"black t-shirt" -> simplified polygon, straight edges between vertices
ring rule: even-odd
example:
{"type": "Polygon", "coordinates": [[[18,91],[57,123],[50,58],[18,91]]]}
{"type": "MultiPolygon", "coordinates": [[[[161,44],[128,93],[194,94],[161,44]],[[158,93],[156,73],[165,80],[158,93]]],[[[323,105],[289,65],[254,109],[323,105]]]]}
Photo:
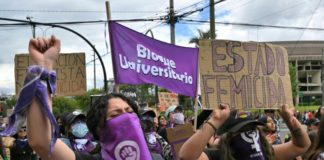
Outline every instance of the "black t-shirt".
{"type": "Polygon", "coordinates": [[[220,160],[220,154],[221,154],[219,150],[215,149],[205,149],[204,152],[207,156],[209,160],[220,160]]]}
{"type": "Polygon", "coordinates": [[[100,154],[95,154],[93,155],[89,153],[87,153],[75,151],[76,160],[103,160],[100,154]]]}
{"type": "Polygon", "coordinates": [[[35,155],[32,149],[29,145],[27,140],[26,139],[20,140],[22,139],[16,139],[13,143],[13,145],[10,150],[10,153],[11,159],[16,160],[31,160],[36,158],[36,153],[35,155]]]}

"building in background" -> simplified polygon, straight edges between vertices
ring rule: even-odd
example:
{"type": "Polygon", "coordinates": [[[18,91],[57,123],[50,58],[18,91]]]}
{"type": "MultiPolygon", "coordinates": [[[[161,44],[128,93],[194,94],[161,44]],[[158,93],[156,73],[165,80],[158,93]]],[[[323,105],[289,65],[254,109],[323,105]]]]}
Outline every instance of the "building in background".
{"type": "Polygon", "coordinates": [[[324,46],[324,41],[281,41],[279,42],[269,42],[275,44],[280,45],[286,48],[288,53],[289,62],[295,66],[297,70],[298,84],[299,90],[299,94],[296,99],[297,104],[304,104],[308,105],[316,103],[321,104],[322,92],[322,80],[321,76],[322,72],[322,60],[324,60],[324,52],[323,54],[324,46]]]}

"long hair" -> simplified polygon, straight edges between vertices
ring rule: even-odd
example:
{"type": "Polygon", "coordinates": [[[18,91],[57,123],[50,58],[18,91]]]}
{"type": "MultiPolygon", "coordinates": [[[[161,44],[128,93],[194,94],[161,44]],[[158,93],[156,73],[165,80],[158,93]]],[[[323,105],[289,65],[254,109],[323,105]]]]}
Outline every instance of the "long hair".
{"type": "Polygon", "coordinates": [[[108,105],[108,101],[113,98],[119,98],[126,102],[133,110],[135,114],[136,113],[138,116],[138,106],[131,100],[122,94],[118,93],[112,93],[101,97],[97,100],[94,103],[89,110],[86,117],[86,122],[90,132],[92,133],[95,139],[99,140],[99,136],[98,134],[100,130],[104,127],[105,122],[107,118],[108,105]]]}
{"type": "MultiPolygon", "coordinates": [[[[221,155],[221,160],[236,160],[233,155],[234,151],[231,149],[230,144],[231,140],[234,134],[229,132],[222,135],[219,143],[219,147],[222,154],[221,155]]],[[[274,151],[272,147],[268,142],[265,137],[262,131],[258,128],[255,128],[259,130],[260,134],[261,148],[266,160],[275,160],[275,158],[274,151]]]]}
{"type": "Polygon", "coordinates": [[[320,153],[322,153],[324,150],[324,118],[322,115],[319,126],[317,133],[317,137],[315,139],[314,143],[306,156],[306,159],[309,160],[316,160],[320,153]]]}

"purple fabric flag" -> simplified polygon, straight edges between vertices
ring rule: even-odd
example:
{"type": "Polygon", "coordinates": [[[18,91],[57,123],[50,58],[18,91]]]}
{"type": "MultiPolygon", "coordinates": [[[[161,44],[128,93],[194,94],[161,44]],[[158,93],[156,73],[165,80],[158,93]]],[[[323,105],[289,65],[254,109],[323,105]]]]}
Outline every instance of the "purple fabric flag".
{"type": "Polygon", "coordinates": [[[109,24],[110,41],[111,41],[113,66],[114,70],[114,76],[116,84],[154,84],[179,94],[195,97],[197,88],[198,53],[198,48],[189,48],[177,46],[153,39],[110,20],[109,24]]]}

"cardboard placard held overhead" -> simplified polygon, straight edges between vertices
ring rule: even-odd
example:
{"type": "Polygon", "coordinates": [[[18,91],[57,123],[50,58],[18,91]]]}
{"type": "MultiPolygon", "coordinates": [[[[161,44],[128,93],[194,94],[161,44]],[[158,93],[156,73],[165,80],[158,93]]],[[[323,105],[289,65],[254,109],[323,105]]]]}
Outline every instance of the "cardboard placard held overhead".
{"type": "Polygon", "coordinates": [[[182,146],[186,141],[187,140],[194,134],[193,127],[191,124],[183,124],[185,125],[180,125],[174,128],[167,128],[167,135],[170,146],[171,144],[171,149],[174,156],[174,159],[177,159],[179,151],[182,146]]]}
{"type": "Polygon", "coordinates": [[[260,108],[277,108],[283,104],[288,104],[289,106],[293,106],[290,77],[289,72],[287,50],[283,47],[267,43],[244,42],[221,40],[202,40],[199,44],[200,48],[199,53],[200,82],[202,93],[202,100],[204,108],[215,108],[221,103],[227,103],[233,108],[243,109],[260,108]]]}
{"type": "MultiPolygon", "coordinates": [[[[61,96],[73,96],[85,94],[87,89],[86,86],[86,80],[85,57],[85,53],[75,53],[71,54],[60,54],[54,65],[54,70],[56,70],[57,78],[57,88],[56,95],[61,96]]],[[[26,70],[28,66],[32,64],[32,60],[30,58],[28,54],[15,54],[15,68],[16,94],[20,93],[21,88],[24,84],[24,80],[26,75],[26,70]]]]}
{"type": "Polygon", "coordinates": [[[159,110],[161,111],[165,111],[169,106],[174,105],[178,105],[179,103],[178,98],[178,94],[174,93],[164,92],[160,92],[158,93],[159,101],[159,110]]]}

